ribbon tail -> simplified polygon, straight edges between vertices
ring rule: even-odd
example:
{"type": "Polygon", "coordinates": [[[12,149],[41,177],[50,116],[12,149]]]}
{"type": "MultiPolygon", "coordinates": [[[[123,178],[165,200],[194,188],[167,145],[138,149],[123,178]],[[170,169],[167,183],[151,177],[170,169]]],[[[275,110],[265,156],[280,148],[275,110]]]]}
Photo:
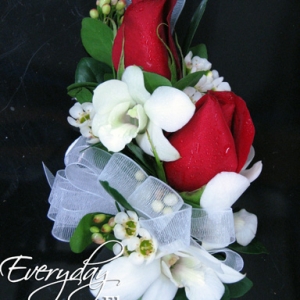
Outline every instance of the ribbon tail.
{"type": "Polygon", "coordinates": [[[52,188],[54,183],[55,177],[51,172],[46,166],[42,161],[42,163],[43,169],[48,183],[52,190],[52,188]]]}

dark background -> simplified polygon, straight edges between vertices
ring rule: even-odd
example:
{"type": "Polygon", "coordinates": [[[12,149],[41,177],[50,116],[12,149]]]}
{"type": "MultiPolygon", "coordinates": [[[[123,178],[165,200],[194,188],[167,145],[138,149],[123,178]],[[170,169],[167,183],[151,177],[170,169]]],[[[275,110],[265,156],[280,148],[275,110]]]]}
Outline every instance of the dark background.
{"type": "MultiPolygon", "coordinates": [[[[195,43],[203,42],[207,45],[209,58],[213,65],[231,86],[233,91],[247,101],[257,131],[254,144],[256,152],[255,161],[262,160],[264,165],[263,172],[236,204],[258,215],[259,222],[257,237],[269,249],[270,255],[243,255],[245,262],[244,271],[254,283],[254,288],[242,299],[300,299],[299,227],[300,199],[299,195],[300,145],[300,20],[300,0],[278,0],[250,1],[244,0],[209,0],[206,11],[195,38],[195,43]]],[[[89,251],[79,255],[71,253],[68,244],[56,241],[51,235],[52,222],[46,217],[49,206],[47,201],[50,190],[42,169],[42,160],[54,174],[59,169],[63,168],[63,156],[68,146],[78,135],[67,122],[68,110],[74,104],[66,93],[66,87],[73,82],[75,68],[80,58],[86,55],[81,45],[79,33],[81,20],[95,5],[95,1],[21,0],[0,2],[0,193],[0,262],[6,258],[20,254],[33,257],[32,261],[22,264],[32,268],[45,264],[53,268],[63,268],[70,271],[82,266],[82,261],[90,255],[89,251]]],[[[0,276],[0,299],[11,300],[27,299],[31,291],[44,284],[33,279],[16,283],[9,283],[5,277],[0,276]]],[[[177,26],[179,37],[183,36],[189,19],[198,1],[187,0],[187,6],[177,26]]],[[[33,299],[55,299],[59,288],[54,286],[44,290],[33,299]]],[[[78,293],[73,299],[91,299],[87,290],[78,293]]],[[[60,299],[66,299],[74,285],[68,284],[67,289],[60,299]]]]}

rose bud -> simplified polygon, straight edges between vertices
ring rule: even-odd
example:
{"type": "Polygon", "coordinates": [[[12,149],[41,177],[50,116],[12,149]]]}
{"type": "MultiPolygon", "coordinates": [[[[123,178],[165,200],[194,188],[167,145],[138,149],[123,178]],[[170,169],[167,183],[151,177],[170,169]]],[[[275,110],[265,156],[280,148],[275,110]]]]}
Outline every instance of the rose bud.
{"type": "Polygon", "coordinates": [[[178,131],[168,136],[169,141],[178,151],[181,157],[177,161],[165,162],[164,166],[168,182],[171,186],[179,191],[192,191],[197,189],[208,183],[215,175],[223,171],[234,172],[239,173],[243,167],[247,159],[254,137],[255,130],[248,110],[244,101],[232,92],[216,92],[210,91],[196,103],[196,112],[188,124],[178,131]]]}
{"type": "Polygon", "coordinates": [[[166,45],[169,47],[174,57],[178,70],[180,70],[180,64],[174,41],[171,34],[170,21],[173,9],[177,1],[175,0],[134,0],[127,8],[125,12],[123,21],[118,31],[113,45],[112,56],[114,66],[117,71],[123,48],[124,50],[124,57],[125,67],[132,65],[136,65],[142,67],[144,71],[152,72],[170,78],[171,74],[169,67],[169,54],[166,45]]]}

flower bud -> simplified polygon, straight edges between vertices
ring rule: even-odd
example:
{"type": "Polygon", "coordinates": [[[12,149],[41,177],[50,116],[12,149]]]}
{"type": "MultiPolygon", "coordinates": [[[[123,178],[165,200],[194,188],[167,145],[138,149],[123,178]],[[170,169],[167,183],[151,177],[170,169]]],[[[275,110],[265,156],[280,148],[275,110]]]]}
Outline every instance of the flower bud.
{"type": "Polygon", "coordinates": [[[123,15],[125,11],[125,9],[121,9],[123,10],[118,10],[116,11],[118,15],[123,15]]]}
{"type": "Polygon", "coordinates": [[[99,6],[102,7],[106,4],[110,4],[110,0],[100,0],[99,2],[99,6]]]}
{"type": "Polygon", "coordinates": [[[93,242],[97,244],[103,244],[105,241],[105,239],[104,239],[102,234],[100,233],[93,233],[91,237],[93,242]]]}
{"type": "Polygon", "coordinates": [[[94,216],[93,221],[93,222],[98,224],[103,222],[106,218],[106,215],[104,214],[98,214],[94,216]]]}
{"type": "Polygon", "coordinates": [[[100,229],[96,226],[91,226],[90,228],[90,232],[95,233],[101,232],[100,231],[100,229]]]}
{"type": "Polygon", "coordinates": [[[91,18],[96,19],[99,17],[99,13],[98,13],[97,9],[91,9],[89,13],[89,14],[91,18]]]}
{"type": "Polygon", "coordinates": [[[116,223],[114,217],[111,217],[108,222],[108,224],[110,227],[114,227],[116,223]]]}
{"type": "Polygon", "coordinates": [[[118,0],[111,0],[111,5],[115,6],[118,2],[118,0]]]}
{"type": "Polygon", "coordinates": [[[110,233],[111,232],[113,228],[107,224],[104,224],[101,229],[101,232],[106,233],[110,233]]]}
{"type": "Polygon", "coordinates": [[[126,5],[126,4],[125,0],[119,0],[116,5],[116,10],[120,11],[124,9],[125,9],[126,5]]]}
{"type": "Polygon", "coordinates": [[[104,4],[102,7],[102,11],[104,15],[108,15],[109,14],[111,10],[111,6],[108,4],[104,4]]]}

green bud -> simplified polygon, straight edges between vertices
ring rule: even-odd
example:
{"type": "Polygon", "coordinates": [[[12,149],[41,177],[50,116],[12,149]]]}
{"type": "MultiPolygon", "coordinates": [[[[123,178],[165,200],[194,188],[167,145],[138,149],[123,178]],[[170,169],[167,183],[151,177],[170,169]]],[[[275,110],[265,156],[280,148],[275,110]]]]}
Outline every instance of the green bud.
{"type": "Polygon", "coordinates": [[[121,9],[123,10],[118,10],[116,11],[118,15],[123,15],[125,11],[125,9],[121,9]]]}
{"type": "Polygon", "coordinates": [[[91,9],[89,13],[89,14],[91,18],[96,19],[99,17],[99,13],[98,13],[97,9],[91,9]]]}
{"type": "Polygon", "coordinates": [[[102,7],[104,6],[102,5],[109,4],[110,4],[110,0],[100,0],[99,2],[99,6],[102,7]]]}
{"type": "Polygon", "coordinates": [[[121,10],[125,9],[126,5],[126,4],[125,0],[119,0],[116,5],[116,10],[120,11],[121,10]]]}
{"type": "Polygon", "coordinates": [[[97,244],[103,244],[105,241],[105,239],[104,239],[102,234],[100,233],[93,233],[91,237],[92,241],[97,244]]]}
{"type": "Polygon", "coordinates": [[[90,232],[95,233],[101,232],[100,231],[100,229],[96,226],[91,226],[90,228],[90,232]]]}
{"type": "Polygon", "coordinates": [[[108,15],[109,14],[111,10],[111,6],[108,4],[104,4],[102,7],[102,11],[104,15],[108,15]]]}
{"type": "Polygon", "coordinates": [[[93,221],[93,222],[98,224],[104,222],[106,218],[106,215],[104,214],[98,214],[94,216],[93,221]]]}
{"type": "Polygon", "coordinates": [[[101,229],[101,232],[106,233],[110,233],[111,232],[113,228],[107,224],[104,224],[101,229]]]}
{"type": "Polygon", "coordinates": [[[118,0],[111,0],[111,5],[115,6],[118,2],[118,0]]]}

